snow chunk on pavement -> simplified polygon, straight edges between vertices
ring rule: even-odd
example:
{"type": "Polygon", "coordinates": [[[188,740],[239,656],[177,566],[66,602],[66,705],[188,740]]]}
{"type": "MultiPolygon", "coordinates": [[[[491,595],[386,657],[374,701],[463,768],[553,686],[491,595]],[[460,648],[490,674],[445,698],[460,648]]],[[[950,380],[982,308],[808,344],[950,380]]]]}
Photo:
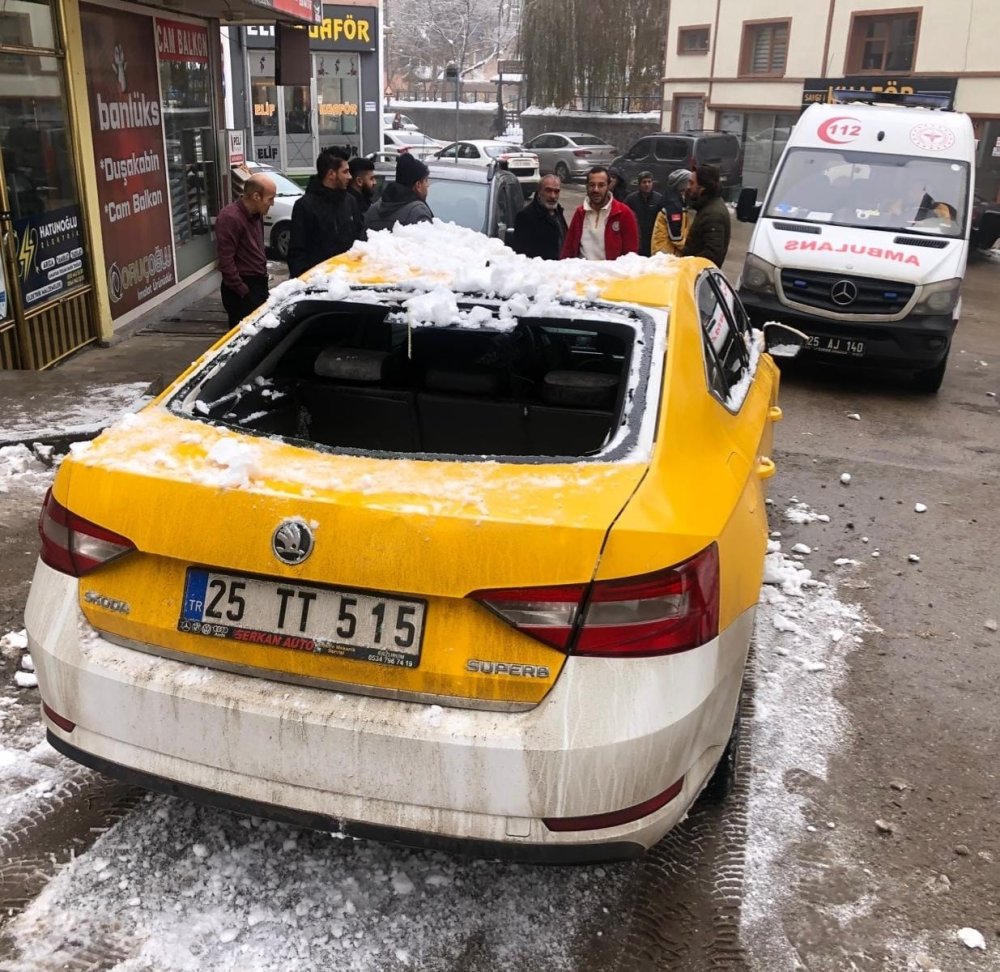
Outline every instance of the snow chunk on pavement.
{"type": "Polygon", "coordinates": [[[963,927],[958,931],[957,935],[960,941],[970,949],[980,949],[985,950],[986,946],[985,939],[982,933],[976,929],[969,927],[963,927]]]}
{"type": "Polygon", "coordinates": [[[806,503],[800,502],[796,502],[787,509],[784,514],[785,518],[791,522],[798,524],[806,524],[814,522],[830,522],[830,515],[818,513],[811,509],[806,503]]]}
{"type": "Polygon", "coordinates": [[[859,421],[861,420],[861,415],[857,413],[848,413],[847,415],[848,419],[859,421]]]}
{"type": "Polygon", "coordinates": [[[34,673],[20,671],[16,671],[14,678],[15,684],[20,688],[34,688],[38,686],[37,677],[34,673]]]}
{"type": "Polygon", "coordinates": [[[918,555],[910,553],[908,557],[908,561],[912,563],[919,563],[921,559],[918,555]]]}
{"type": "Polygon", "coordinates": [[[846,472],[841,474],[840,478],[840,482],[845,485],[849,484],[851,482],[852,478],[851,474],[846,472]]]}
{"type": "Polygon", "coordinates": [[[812,548],[804,543],[796,543],[792,548],[793,553],[806,554],[812,554],[812,548]]]}
{"type": "Polygon", "coordinates": [[[916,513],[922,513],[927,511],[927,506],[922,503],[916,503],[914,508],[916,513]]]}
{"type": "Polygon", "coordinates": [[[18,631],[12,631],[0,637],[0,650],[24,651],[27,647],[26,629],[22,629],[18,631]]]}

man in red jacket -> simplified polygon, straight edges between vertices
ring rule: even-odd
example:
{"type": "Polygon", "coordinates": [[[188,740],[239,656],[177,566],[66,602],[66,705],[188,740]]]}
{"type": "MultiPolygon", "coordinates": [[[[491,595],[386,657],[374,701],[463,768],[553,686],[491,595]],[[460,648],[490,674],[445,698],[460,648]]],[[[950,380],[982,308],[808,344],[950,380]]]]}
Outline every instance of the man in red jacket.
{"type": "Polygon", "coordinates": [[[635,216],[631,208],[613,197],[610,191],[610,178],[607,168],[599,165],[590,169],[587,179],[587,200],[576,209],[565,237],[561,258],[574,258],[579,257],[589,260],[614,260],[626,253],[638,253],[638,228],[635,216]]]}

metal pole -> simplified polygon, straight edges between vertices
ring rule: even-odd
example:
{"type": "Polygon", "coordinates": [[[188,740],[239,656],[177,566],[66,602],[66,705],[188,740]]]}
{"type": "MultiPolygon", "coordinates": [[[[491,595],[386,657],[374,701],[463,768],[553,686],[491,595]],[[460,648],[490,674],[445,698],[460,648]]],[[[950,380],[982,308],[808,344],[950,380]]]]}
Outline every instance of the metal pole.
{"type": "Polygon", "coordinates": [[[458,148],[460,125],[460,104],[459,100],[460,94],[460,69],[457,69],[455,79],[455,100],[456,104],[455,127],[455,165],[458,161],[458,148]]]}

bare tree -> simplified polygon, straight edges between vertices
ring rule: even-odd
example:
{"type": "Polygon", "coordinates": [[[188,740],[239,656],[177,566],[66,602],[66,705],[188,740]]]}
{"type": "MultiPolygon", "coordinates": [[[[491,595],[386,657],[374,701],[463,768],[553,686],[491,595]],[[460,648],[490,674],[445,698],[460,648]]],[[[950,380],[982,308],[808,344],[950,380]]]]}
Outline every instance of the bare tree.
{"type": "Polygon", "coordinates": [[[507,0],[385,0],[385,20],[391,27],[390,67],[393,74],[424,83],[430,93],[435,94],[446,65],[455,64],[463,74],[512,49],[516,43],[517,27],[517,4],[507,0]]]}
{"type": "Polygon", "coordinates": [[[631,99],[655,98],[660,95],[665,48],[668,0],[525,0],[520,29],[520,50],[524,63],[526,96],[530,103],[563,107],[581,104],[587,107],[610,107],[631,99]]]}

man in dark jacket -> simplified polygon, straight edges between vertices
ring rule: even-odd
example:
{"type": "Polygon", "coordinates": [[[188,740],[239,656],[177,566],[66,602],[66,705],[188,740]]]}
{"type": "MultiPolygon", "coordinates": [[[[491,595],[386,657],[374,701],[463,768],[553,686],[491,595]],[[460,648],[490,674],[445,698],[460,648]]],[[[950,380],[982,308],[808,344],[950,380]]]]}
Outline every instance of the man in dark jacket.
{"type": "Polygon", "coordinates": [[[258,174],[248,178],[244,184],[241,197],[221,209],[217,217],[215,229],[219,271],[222,277],[221,296],[230,327],[234,326],[265,302],[268,296],[268,276],[263,234],[263,218],[274,203],[276,192],[275,182],[264,174],[258,174]]]}
{"type": "Polygon", "coordinates": [[[608,169],[609,177],[610,192],[613,198],[620,202],[624,202],[628,194],[628,180],[623,170],[617,166],[612,166],[608,169]]]}
{"type": "Polygon", "coordinates": [[[696,215],[690,227],[683,251],[683,256],[700,256],[712,261],[721,268],[726,256],[730,242],[731,226],[730,213],[721,195],[721,180],[719,167],[706,162],[698,165],[689,184],[688,193],[692,199],[696,215]]]}
{"type": "Polygon", "coordinates": [[[558,176],[550,174],[542,178],[532,200],[516,215],[512,248],[525,256],[553,260],[559,260],[566,231],[563,209],[559,202],[561,182],[558,176]]]}
{"type": "Polygon", "coordinates": [[[429,185],[429,170],[425,164],[408,153],[398,156],[395,181],[386,186],[379,201],[371,206],[365,216],[366,229],[370,231],[390,229],[397,223],[404,225],[433,220],[433,214],[426,202],[429,185]]]}
{"type": "Polygon", "coordinates": [[[348,191],[355,200],[362,215],[366,213],[372,204],[376,185],[374,173],[375,164],[371,159],[359,156],[349,159],[350,181],[348,187],[348,191]]]}
{"type": "Polygon", "coordinates": [[[639,232],[639,254],[645,256],[649,256],[651,252],[651,240],[653,229],[659,209],[663,202],[663,195],[653,190],[653,176],[651,172],[644,171],[639,173],[639,189],[631,193],[626,197],[625,202],[634,212],[637,220],[639,232]]]}
{"type": "Polygon", "coordinates": [[[323,261],[350,249],[357,240],[365,238],[364,225],[356,203],[346,190],[351,175],[348,164],[342,153],[326,150],[317,158],[317,174],[310,179],[305,194],[295,203],[292,213],[288,260],[290,276],[297,277],[323,261]]]}

